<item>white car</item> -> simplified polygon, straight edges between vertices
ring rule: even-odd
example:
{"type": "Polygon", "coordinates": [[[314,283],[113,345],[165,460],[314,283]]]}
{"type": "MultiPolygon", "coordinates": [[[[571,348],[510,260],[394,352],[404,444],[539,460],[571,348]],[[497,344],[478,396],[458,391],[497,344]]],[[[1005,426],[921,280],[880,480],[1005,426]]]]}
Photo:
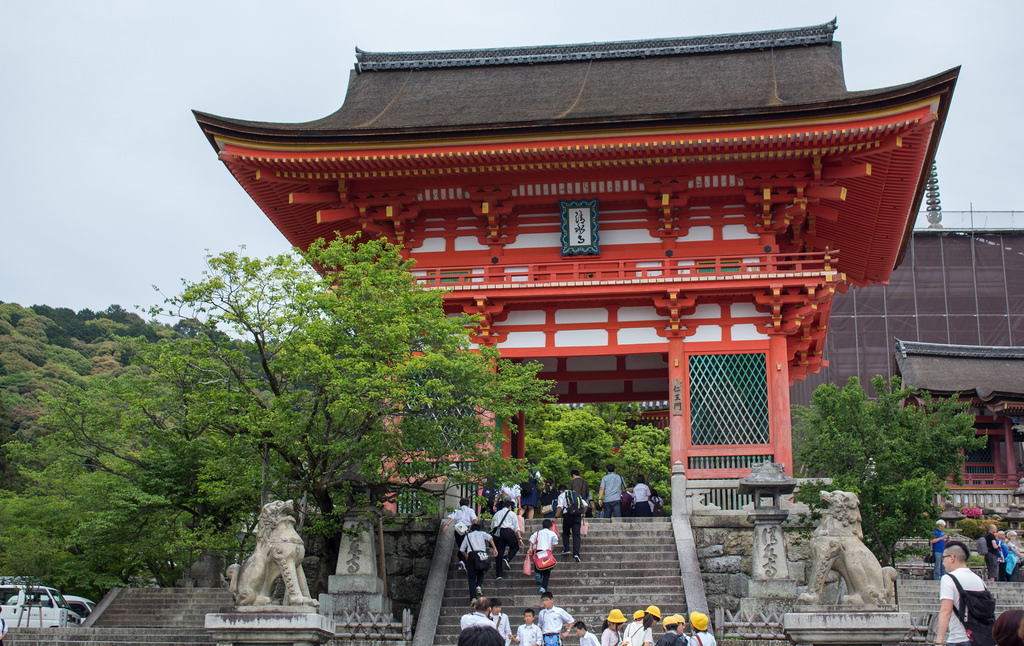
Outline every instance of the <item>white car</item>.
{"type": "Polygon", "coordinates": [[[3,618],[9,628],[16,627],[64,627],[78,624],[78,617],[70,608],[67,602],[57,589],[46,586],[6,581],[0,584],[0,618],[3,618]]]}
{"type": "Polygon", "coordinates": [[[86,598],[74,595],[63,595],[64,598],[71,610],[79,616],[84,621],[89,615],[97,604],[93,601],[86,598]]]}

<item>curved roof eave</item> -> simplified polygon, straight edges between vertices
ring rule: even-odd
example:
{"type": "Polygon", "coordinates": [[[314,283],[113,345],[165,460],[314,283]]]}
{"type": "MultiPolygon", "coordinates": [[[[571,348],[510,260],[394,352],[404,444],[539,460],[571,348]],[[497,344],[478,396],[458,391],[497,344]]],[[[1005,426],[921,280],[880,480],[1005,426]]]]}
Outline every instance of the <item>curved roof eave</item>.
{"type": "Polygon", "coordinates": [[[315,126],[323,123],[330,117],[301,123],[277,123],[233,119],[193,110],[193,114],[213,147],[217,151],[216,137],[220,136],[255,143],[304,145],[371,143],[401,140],[425,140],[441,138],[515,134],[524,137],[557,132],[590,131],[608,129],[678,126],[688,127],[735,123],[755,123],[769,120],[818,118],[826,114],[835,116],[898,105],[939,93],[945,95],[940,108],[940,122],[944,121],[950,98],[960,70],[959,66],[924,79],[885,88],[850,92],[844,98],[794,105],[760,106],[730,110],[640,115],[604,118],[586,118],[477,124],[471,125],[374,129],[365,128],[321,129],[315,126]]]}

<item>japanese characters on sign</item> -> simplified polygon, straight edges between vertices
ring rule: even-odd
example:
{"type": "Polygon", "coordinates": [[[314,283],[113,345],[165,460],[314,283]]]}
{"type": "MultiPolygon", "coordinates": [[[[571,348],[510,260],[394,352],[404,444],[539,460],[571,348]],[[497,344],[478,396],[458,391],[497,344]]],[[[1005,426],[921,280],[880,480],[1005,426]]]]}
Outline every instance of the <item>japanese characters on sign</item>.
{"type": "Polygon", "coordinates": [[[561,233],[562,255],[568,255],[587,254],[596,255],[600,253],[598,238],[598,199],[589,200],[560,200],[561,220],[561,233]]]}
{"type": "Polygon", "coordinates": [[[671,385],[671,399],[670,403],[672,416],[682,416],[684,412],[683,399],[683,386],[681,378],[673,378],[671,385]]]}

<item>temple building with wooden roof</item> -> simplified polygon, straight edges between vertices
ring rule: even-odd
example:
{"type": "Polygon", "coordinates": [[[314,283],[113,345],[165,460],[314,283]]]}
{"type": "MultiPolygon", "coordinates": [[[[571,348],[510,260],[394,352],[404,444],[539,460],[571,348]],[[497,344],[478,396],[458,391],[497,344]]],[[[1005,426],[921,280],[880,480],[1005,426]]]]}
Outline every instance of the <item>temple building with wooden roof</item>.
{"type": "MultiPolygon", "coordinates": [[[[816,26],[763,32],[622,42],[474,50],[380,53],[357,51],[344,104],[334,114],[306,123],[255,123],[196,112],[197,120],[223,164],[292,245],[305,249],[313,240],[360,232],[401,244],[423,285],[444,290],[448,309],[480,315],[474,341],[498,347],[506,358],[541,361],[560,402],[668,400],[672,462],[680,461],[692,477],[732,478],[747,475],[753,463],[772,459],[791,467],[789,387],[821,369],[833,295],[852,287],[885,284],[906,250],[960,70],[954,69],[894,87],[848,91],[834,21],[816,26]]],[[[522,455],[522,418],[509,431],[508,455],[522,455]]]]}

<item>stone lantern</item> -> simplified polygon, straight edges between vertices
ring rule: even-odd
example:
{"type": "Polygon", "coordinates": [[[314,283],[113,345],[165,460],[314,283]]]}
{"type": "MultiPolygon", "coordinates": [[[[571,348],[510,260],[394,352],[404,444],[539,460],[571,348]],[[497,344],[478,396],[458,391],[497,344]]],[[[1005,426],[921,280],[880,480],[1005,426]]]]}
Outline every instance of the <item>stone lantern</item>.
{"type": "Polygon", "coordinates": [[[764,462],[755,466],[750,475],[739,480],[739,492],[753,495],[753,508],[747,516],[754,525],[751,580],[748,586],[747,596],[740,601],[741,612],[781,612],[789,609],[797,595],[796,582],[790,577],[785,537],[781,526],[790,513],[782,508],[781,497],[793,492],[797,483],[795,479],[785,474],[783,465],[779,463],[764,462]]]}
{"type": "Polygon", "coordinates": [[[1020,529],[1024,520],[1024,512],[1021,508],[1024,503],[1024,478],[1020,478],[1019,485],[1013,493],[1013,502],[1009,505],[1007,513],[1002,516],[1002,520],[1006,521],[1010,529],[1020,529]]]}

